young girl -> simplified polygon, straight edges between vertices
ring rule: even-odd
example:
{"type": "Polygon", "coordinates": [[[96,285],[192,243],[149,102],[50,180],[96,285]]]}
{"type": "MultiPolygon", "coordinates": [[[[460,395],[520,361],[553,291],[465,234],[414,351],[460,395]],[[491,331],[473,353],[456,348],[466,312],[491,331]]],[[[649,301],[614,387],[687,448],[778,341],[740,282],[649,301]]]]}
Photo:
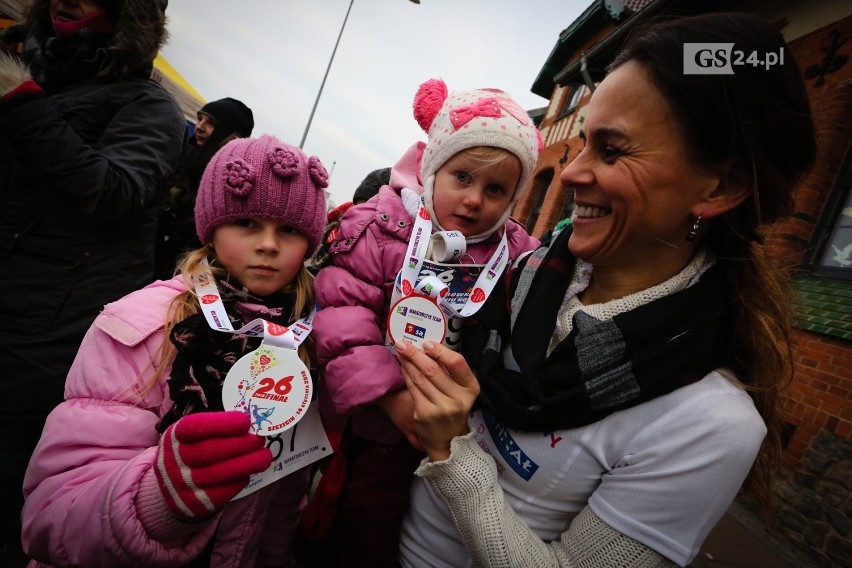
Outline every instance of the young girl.
{"type": "Polygon", "coordinates": [[[510,262],[539,243],[508,215],[530,181],[541,146],[541,138],[531,119],[505,92],[488,89],[449,93],[442,80],[430,80],[419,87],[414,102],[414,116],[429,136],[428,144],[417,143],[392,167],[390,185],[381,188],[378,195],[344,213],[336,239],[330,247],[332,265],[319,272],[315,287],[320,308],[316,318],[318,360],[324,367],[324,390],[319,391],[324,418],[341,425],[351,418],[351,436],[345,451],[349,462],[345,487],[332,538],[344,565],[395,566],[400,525],[408,500],[408,491],[414,470],[421,457],[413,431],[413,405],[396,358],[386,344],[386,323],[398,273],[409,260],[407,251],[422,200],[435,231],[460,231],[467,248],[457,262],[483,265],[503,249],[510,262]]]}
{"type": "MultiPolygon", "coordinates": [[[[154,283],[107,306],[89,330],[67,379],[64,402],[51,413],[26,475],[23,540],[26,553],[36,560],[54,565],[239,566],[286,566],[292,562],[291,544],[308,486],[308,467],[295,472],[240,499],[230,500],[248,484],[250,474],[267,470],[272,458],[261,437],[249,433],[250,418],[242,412],[223,412],[223,379],[236,360],[259,347],[260,339],[216,331],[208,325],[190,280],[207,259],[234,330],[258,317],[284,326],[310,313],[314,305],[311,279],[302,262],[318,245],[324,228],[327,173],[320,161],[273,137],[233,140],[216,154],[203,175],[196,206],[196,228],[203,247],[186,256],[179,277],[154,283]]],[[[299,356],[310,367],[312,355],[303,342],[299,356]]]]}

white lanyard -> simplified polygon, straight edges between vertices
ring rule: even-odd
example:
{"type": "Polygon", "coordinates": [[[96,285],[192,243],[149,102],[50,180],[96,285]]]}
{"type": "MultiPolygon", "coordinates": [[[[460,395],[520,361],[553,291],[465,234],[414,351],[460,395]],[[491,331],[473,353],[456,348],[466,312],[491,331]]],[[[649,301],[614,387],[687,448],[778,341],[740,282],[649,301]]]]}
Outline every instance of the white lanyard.
{"type": "Polygon", "coordinates": [[[300,319],[288,326],[284,326],[259,318],[253,320],[237,330],[234,329],[229,319],[219,291],[214,279],[208,262],[206,258],[200,262],[202,272],[192,275],[192,279],[202,312],[211,328],[224,332],[263,338],[263,343],[295,350],[307,337],[311,333],[315,309],[306,317],[300,319]]]}
{"type": "Polygon", "coordinates": [[[449,287],[435,276],[427,276],[415,285],[425,258],[432,227],[432,221],[421,197],[419,210],[416,217],[403,264],[400,273],[400,285],[403,298],[415,292],[428,296],[439,302],[443,310],[453,317],[462,318],[471,316],[481,307],[496,285],[499,277],[509,260],[509,252],[505,228],[502,233],[501,241],[477,279],[467,300],[458,308],[443,300],[449,287]]]}

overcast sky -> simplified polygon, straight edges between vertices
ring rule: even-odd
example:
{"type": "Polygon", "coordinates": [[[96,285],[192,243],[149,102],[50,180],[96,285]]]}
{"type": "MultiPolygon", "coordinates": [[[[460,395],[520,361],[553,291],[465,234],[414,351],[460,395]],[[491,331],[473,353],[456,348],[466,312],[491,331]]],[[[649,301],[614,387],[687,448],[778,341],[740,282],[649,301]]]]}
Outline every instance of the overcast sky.
{"type": "MultiPolygon", "coordinates": [[[[529,90],[559,38],[559,33],[573,22],[592,0],[422,0],[419,6],[407,0],[355,0],[304,145],[305,152],[319,156],[329,171],[331,198],[338,204],[348,200],[364,176],[374,169],[392,165],[413,142],[426,139],[411,113],[412,100],[419,84],[432,77],[442,77],[450,91],[494,86],[508,92],[527,110],[543,107],[549,102],[529,90]]],[[[162,54],[207,101],[230,96],[241,100],[253,109],[256,127],[252,135],[273,134],[294,145],[299,145],[349,4],[349,0],[244,0],[240,2],[201,0],[171,0],[167,10],[171,39],[162,54]]]]}

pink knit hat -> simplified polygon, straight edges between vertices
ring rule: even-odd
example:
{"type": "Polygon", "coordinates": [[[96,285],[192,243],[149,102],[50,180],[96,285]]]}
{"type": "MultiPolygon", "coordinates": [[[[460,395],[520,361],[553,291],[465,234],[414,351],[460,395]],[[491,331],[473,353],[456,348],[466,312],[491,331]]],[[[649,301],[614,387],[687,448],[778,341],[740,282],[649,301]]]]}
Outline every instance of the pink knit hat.
{"type": "Polygon", "coordinates": [[[326,206],[325,189],[328,185],[328,173],[316,155],[309,157],[298,148],[269,135],[264,135],[257,139],[247,138],[233,140],[221,148],[213,157],[204,171],[195,204],[195,220],[197,233],[202,243],[209,243],[215,228],[225,222],[243,218],[257,217],[279,221],[298,230],[309,239],[309,255],[320,243],[326,222],[326,206]]]}

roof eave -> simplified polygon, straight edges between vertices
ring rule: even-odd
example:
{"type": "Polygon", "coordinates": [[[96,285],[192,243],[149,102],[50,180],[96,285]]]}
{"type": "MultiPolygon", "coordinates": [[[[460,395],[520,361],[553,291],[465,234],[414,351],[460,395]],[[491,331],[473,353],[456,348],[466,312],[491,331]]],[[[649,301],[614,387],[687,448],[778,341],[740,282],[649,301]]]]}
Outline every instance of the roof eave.
{"type": "Polygon", "coordinates": [[[544,98],[550,98],[555,85],[554,78],[556,74],[563,69],[565,59],[600,29],[600,25],[608,21],[610,17],[604,6],[603,0],[594,0],[584,12],[579,16],[564,30],[560,34],[559,38],[534,82],[531,91],[544,98]]]}

